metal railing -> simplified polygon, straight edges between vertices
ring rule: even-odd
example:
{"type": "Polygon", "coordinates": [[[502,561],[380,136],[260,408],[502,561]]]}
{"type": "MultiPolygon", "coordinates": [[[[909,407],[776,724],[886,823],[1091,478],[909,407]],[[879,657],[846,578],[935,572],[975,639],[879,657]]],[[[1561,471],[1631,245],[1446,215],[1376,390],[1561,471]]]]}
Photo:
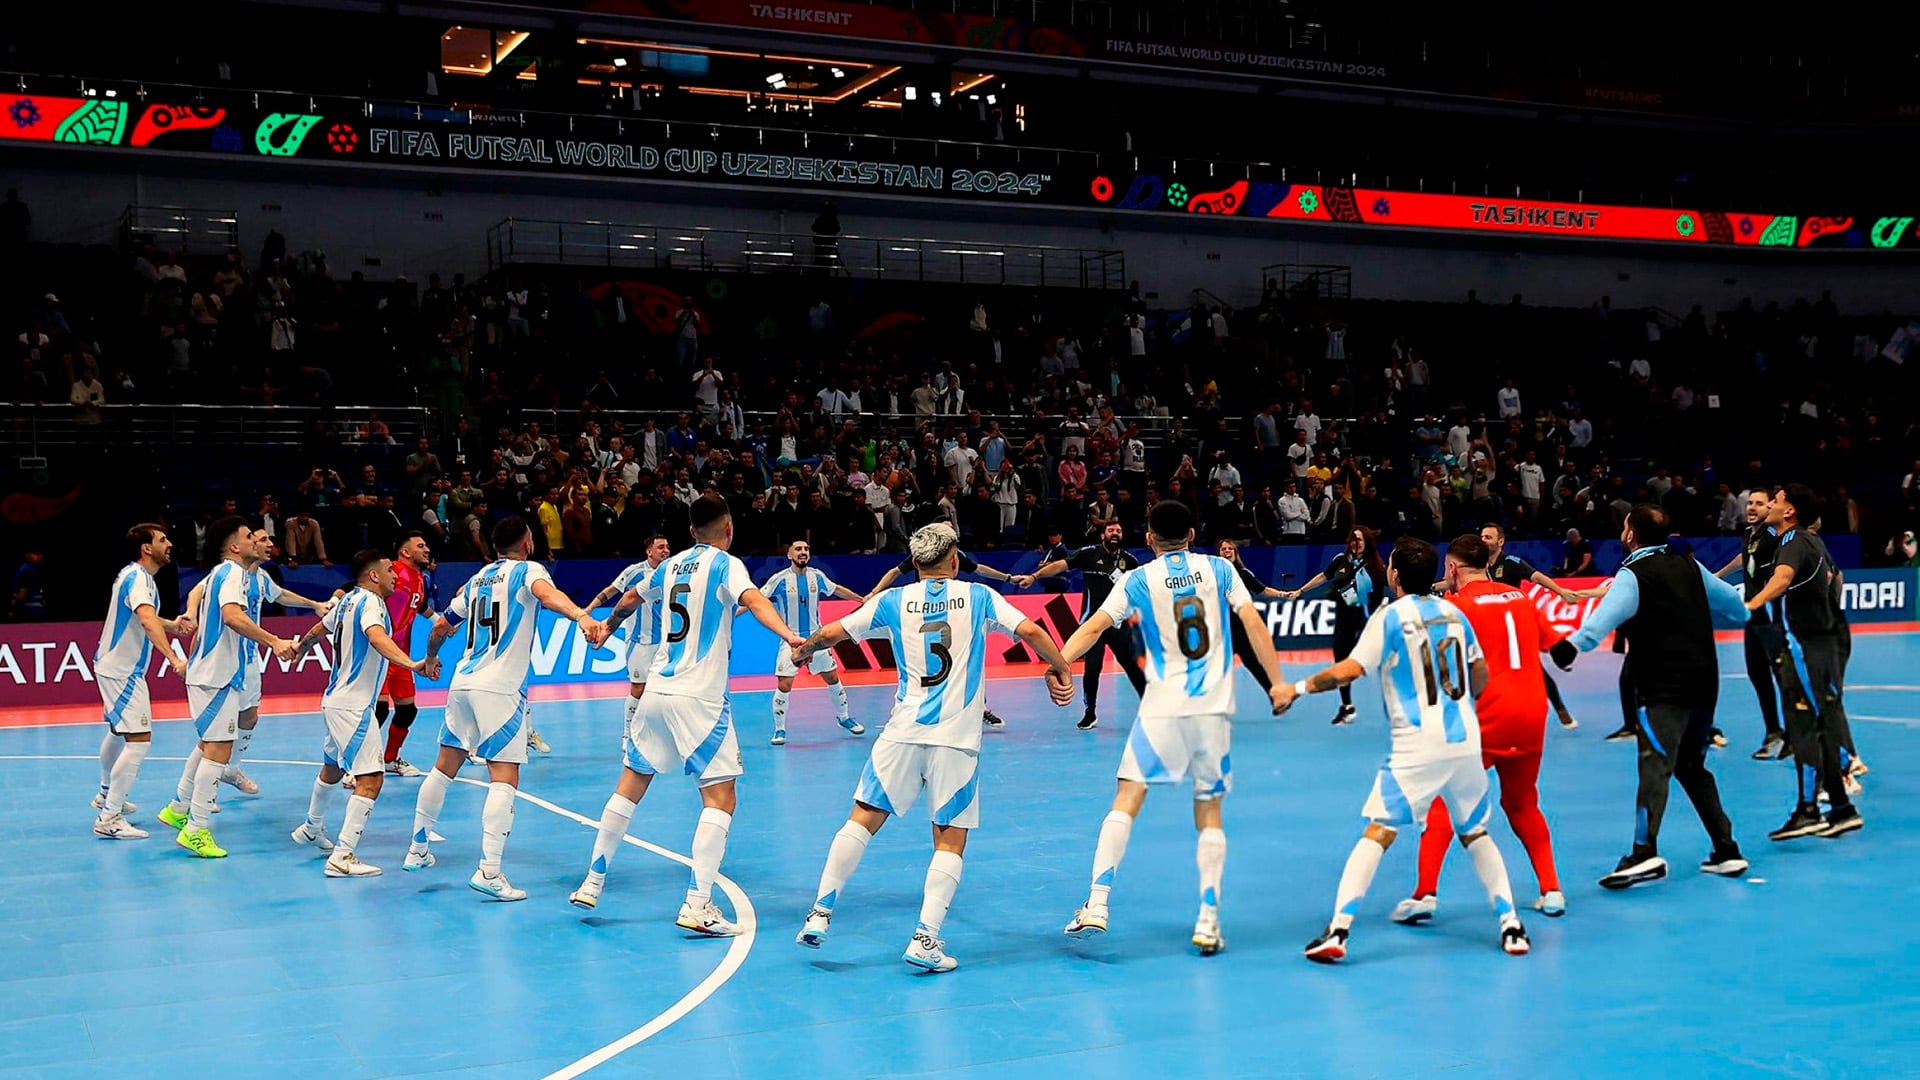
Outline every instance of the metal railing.
{"type": "Polygon", "coordinates": [[[347,404],[328,408],[293,406],[110,404],[100,407],[100,424],[81,423],[81,412],[69,404],[0,402],[0,413],[9,419],[0,422],[0,452],[9,457],[42,449],[103,445],[156,453],[187,446],[266,447],[300,448],[319,419],[332,424],[345,444],[368,444],[376,422],[385,425],[394,444],[409,446],[420,434],[431,433],[429,409],[418,407],[380,407],[347,404]]]}
{"type": "Polygon", "coordinates": [[[1325,264],[1281,264],[1263,265],[1260,285],[1263,296],[1267,280],[1275,281],[1283,295],[1311,294],[1322,299],[1345,301],[1352,297],[1352,271],[1350,266],[1325,264]]]}
{"type": "Polygon", "coordinates": [[[121,240],[130,249],[150,244],[165,251],[184,254],[224,254],[240,252],[238,216],[237,211],[201,209],[161,205],[130,204],[126,207],[121,221],[121,240]]]}
{"type": "Polygon", "coordinates": [[[1118,289],[1126,286],[1125,252],[971,240],[845,235],[824,238],[813,233],[724,229],[695,226],[508,218],[487,230],[487,246],[490,272],[512,265],[576,265],[755,273],[812,273],[882,280],[1028,286],[1118,289]]]}

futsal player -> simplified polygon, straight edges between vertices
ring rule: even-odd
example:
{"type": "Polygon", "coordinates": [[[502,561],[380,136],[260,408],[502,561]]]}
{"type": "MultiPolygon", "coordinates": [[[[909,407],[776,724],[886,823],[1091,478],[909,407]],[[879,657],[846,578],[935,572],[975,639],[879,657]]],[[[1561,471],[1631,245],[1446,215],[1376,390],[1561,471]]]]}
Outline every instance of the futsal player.
{"type": "Polygon", "coordinates": [[[664,536],[656,534],[647,537],[643,545],[644,558],[623,569],[610,584],[601,590],[587,606],[593,611],[611,602],[618,602],[606,621],[609,635],[637,609],[641,615],[627,638],[627,664],[629,680],[629,694],[625,708],[625,730],[631,727],[661,637],[662,611],[659,602],[648,604],[641,610],[635,586],[644,582],[670,555],[670,545],[664,536]]]}
{"type": "Polygon", "coordinates": [[[1089,897],[1064,929],[1071,937],[1107,931],[1109,924],[1109,897],[1134,824],[1151,784],[1176,784],[1191,774],[1201,903],[1190,941],[1206,956],[1225,948],[1218,911],[1227,844],[1222,822],[1222,802],[1230,787],[1230,734],[1235,698],[1228,619],[1240,618],[1273,685],[1269,698],[1276,714],[1290,705],[1295,691],[1282,682],[1271,638],[1231,564],[1219,557],[1189,553],[1193,532],[1193,513],[1179,500],[1163,500],[1148,513],[1148,541],[1157,558],[1126,575],[1105,601],[1071,636],[1061,650],[1068,664],[1090,650],[1109,629],[1137,615],[1146,647],[1147,687],[1117,772],[1117,793],[1097,839],[1089,897]]]}
{"type": "Polygon", "coordinates": [[[265,544],[256,542],[256,531],[237,515],[216,520],[206,531],[210,549],[220,553],[220,560],[199,587],[193,622],[198,632],[185,677],[187,697],[199,741],[186,763],[175,800],[159,812],[159,820],[177,830],[176,843],[202,858],[223,858],[228,853],[216,844],[209,827],[217,787],[235,749],[242,694],[248,669],[258,672],[258,657],[248,642],[265,646],[283,661],[297,656],[295,643],[265,630],[256,619],[258,590],[253,574],[266,552],[265,544]]]}
{"type": "Polygon", "coordinates": [[[435,678],[439,664],[437,656],[415,661],[393,636],[389,602],[397,593],[396,562],[375,550],[362,550],[349,564],[355,586],[298,640],[302,653],[323,636],[332,635],[334,666],[321,705],[326,733],[322,748],[322,763],[311,793],[307,819],[291,833],[295,843],[312,844],[330,854],[322,870],[327,877],[364,877],[380,875],[382,869],[360,861],[355,854],[386,773],[375,703],[383,687],[392,685],[387,678],[390,665],[435,678]],[[323,824],[332,795],[344,777],[352,777],[353,789],[337,841],[328,841],[323,824]]]}
{"type": "Polygon", "coordinates": [[[692,877],[676,921],[681,928],[712,937],[734,936],[739,931],[712,900],[711,892],[724,852],[736,802],[735,779],[744,774],[727,686],[734,610],[742,607],[789,646],[802,642],[752,581],[743,563],[728,552],[735,534],[727,502],[712,493],[696,499],[689,511],[694,546],[662,563],[639,588],[641,602],[665,604],[665,637],[623,743],[623,770],[601,816],[586,878],[568,899],[577,906],[596,907],[613,857],[635,810],[659,770],[681,771],[695,778],[703,808],[691,844],[692,877]]]}
{"type": "MultiPolygon", "coordinates": [[[[392,642],[406,655],[411,655],[411,631],[416,615],[428,610],[424,573],[434,559],[423,533],[409,530],[400,541],[390,566],[395,585],[384,601],[390,616],[392,642]]],[[[376,726],[385,728],[385,745],[382,757],[384,773],[397,777],[418,778],[424,773],[399,755],[418,713],[414,675],[422,669],[396,663],[388,666],[375,709],[376,726]]]]}
{"type": "MultiPolygon", "coordinates": [[[[1004,584],[1014,581],[1011,576],[993,567],[979,563],[961,550],[958,555],[961,574],[974,574],[1004,584]]],[[[910,556],[888,569],[862,600],[870,600],[891,586],[900,576],[914,574],[913,562],[910,556]]],[[[1004,720],[988,708],[983,707],[982,718],[985,727],[997,730],[1004,728],[1004,720]]]]}
{"type": "Polygon", "coordinates": [[[429,846],[430,830],[438,820],[448,790],[470,753],[486,761],[490,784],[482,815],[482,857],[468,884],[474,890],[500,901],[521,901],[528,894],[509,883],[500,866],[512,824],[520,767],[527,759],[526,694],[539,609],[546,608],[576,623],[589,645],[598,646],[606,637],[605,624],[580,608],[555,586],[545,566],[531,560],[533,537],[526,520],[515,515],[495,524],[490,538],[498,558],[475,573],[432,623],[425,656],[433,659],[445,642],[464,626],[466,639],[448,691],[435,766],[423,780],[417,797],[412,838],[402,869],[416,871],[435,865],[429,846]]]}
{"type": "MultiPolygon", "coordinates": [[[[1505,552],[1506,535],[1502,525],[1491,523],[1481,526],[1480,537],[1491,553],[1487,571],[1488,580],[1521,589],[1527,583],[1535,584],[1553,593],[1563,602],[1572,604],[1593,595],[1567,589],[1520,557],[1505,552]]],[[[1541,673],[1547,697],[1562,727],[1571,730],[1580,725],[1567,708],[1556,682],[1543,666],[1541,673]]],[[[1608,739],[1632,738],[1632,727],[1624,725],[1608,739]]]]}
{"type": "MultiPolygon", "coordinates": [[[[1048,561],[1030,574],[1014,576],[1013,583],[1022,588],[1030,587],[1036,580],[1079,569],[1083,576],[1082,622],[1100,608],[1125,574],[1141,565],[1134,555],[1124,549],[1124,529],[1118,521],[1110,518],[1100,526],[1101,542],[1079,548],[1062,558],[1048,561]]],[[[1097,703],[1104,656],[1109,649],[1137,694],[1144,694],[1146,683],[1128,627],[1116,624],[1105,632],[1086,655],[1081,688],[1087,709],[1076,725],[1079,730],[1093,730],[1097,725],[1097,703]]]]}
{"type": "Polygon", "coordinates": [[[1509,955],[1525,955],[1531,944],[1514,909],[1505,862],[1485,829],[1490,812],[1480,726],[1473,699],[1489,687],[1489,669],[1473,627],[1453,604],[1427,594],[1436,570],[1437,553],[1430,543],[1404,536],[1396,542],[1386,572],[1395,599],[1371,616],[1351,657],[1297,684],[1300,694],[1323,692],[1372,673],[1379,676],[1392,736],[1391,749],[1361,813],[1369,822],[1347,861],[1339,883],[1333,917],[1327,928],[1304,948],[1307,959],[1330,964],[1346,957],[1350,928],[1384,854],[1400,830],[1426,821],[1432,802],[1444,799],[1460,843],[1466,848],[1500,923],[1500,945],[1509,955]]]}
{"type": "MultiPolygon", "coordinates": [[[[1565,912],[1565,898],[1558,881],[1548,825],[1540,809],[1537,787],[1548,710],[1539,655],[1563,636],[1529,597],[1515,586],[1493,582],[1487,573],[1491,550],[1478,534],[1466,534],[1449,543],[1445,558],[1446,598],[1466,619],[1487,663],[1488,681],[1473,701],[1481,732],[1481,765],[1498,773],[1501,808],[1532,863],[1539,889],[1534,907],[1552,918],[1565,912]]],[[[1436,913],[1439,874],[1447,854],[1452,827],[1445,800],[1435,799],[1427,816],[1419,844],[1418,880],[1412,897],[1395,906],[1392,921],[1408,924],[1424,922],[1436,913]]]]}
{"type": "Polygon", "coordinates": [[[981,745],[982,674],[989,631],[1016,636],[1051,665],[1046,680],[1055,705],[1064,706],[1072,701],[1071,670],[1051,637],[1000,594],[982,584],[958,582],[957,534],[944,522],[917,529],[908,545],[920,579],[867,601],[843,619],[817,629],[792,651],[795,666],[840,642],[857,638],[888,638],[899,664],[896,703],[854,792],[852,812],[831,843],[814,902],[795,941],[819,949],[828,931],[840,892],[855,871],[870,840],[892,815],[905,814],[924,791],[936,849],[926,875],[918,923],[902,959],[934,973],[954,970],[958,961],[945,953],[940,931],[960,880],[967,836],[979,824],[978,761],[981,745]]]}
{"type": "MultiPolygon", "coordinates": [[[[1333,558],[1325,569],[1298,589],[1282,592],[1283,599],[1294,600],[1324,584],[1329,585],[1335,602],[1335,622],[1333,638],[1333,653],[1336,663],[1349,657],[1371,613],[1386,600],[1385,572],[1371,530],[1356,527],[1348,535],[1346,550],[1333,558]]],[[[1358,713],[1352,703],[1350,686],[1340,685],[1341,705],[1331,723],[1337,725],[1350,724],[1358,713]]]]}
{"type": "MultiPolygon", "coordinates": [[[[790,564],[772,575],[760,590],[795,633],[804,637],[820,627],[819,602],[823,594],[860,603],[866,598],[832,581],[823,571],[810,565],[810,544],[803,539],[790,542],[786,554],[790,564]]],[[[847,694],[831,650],[812,652],[808,668],[825,682],[833,696],[838,726],[855,735],[864,735],[866,728],[850,717],[847,694]]],[[[777,651],[775,666],[777,687],[772,699],[773,725],[771,745],[782,746],[786,741],[786,720],[789,697],[798,670],[788,647],[782,644],[777,651]]]]}
{"type": "Polygon", "coordinates": [[[144,522],[129,529],[125,541],[134,558],[114,578],[109,610],[93,660],[95,681],[103,701],[107,731],[101,746],[101,790],[92,803],[98,813],[92,830],[100,837],[129,840],[146,838],[150,834],[125,820],[136,807],[126,798],[151,747],[152,718],[146,673],[154,648],[159,650],[177,677],[187,674],[187,664],[172,649],[167,636],[180,630],[178,622],[157,617],[158,591],[153,575],[171,562],[172,542],[162,526],[144,522]]]}

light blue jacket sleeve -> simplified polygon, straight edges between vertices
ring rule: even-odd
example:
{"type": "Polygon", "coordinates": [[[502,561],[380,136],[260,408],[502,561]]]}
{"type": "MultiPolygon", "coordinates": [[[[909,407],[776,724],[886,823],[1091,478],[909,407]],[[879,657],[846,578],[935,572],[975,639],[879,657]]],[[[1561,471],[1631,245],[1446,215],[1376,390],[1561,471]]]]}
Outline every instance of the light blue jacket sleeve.
{"type": "Polygon", "coordinates": [[[1716,626],[1722,628],[1739,628],[1745,625],[1753,614],[1746,607],[1741,591],[1725,581],[1716,577],[1702,565],[1700,569],[1709,605],[1716,626]]]}
{"type": "Polygon", "coordinates": [[[1609,590],[1583,622],[1582,627],[1567,639],[1582,652],[1593,650],[1613,631],[1637,613],[1639,601],[1639,590],[1636,575],[1624,566],[1615,577],[1609,590]]]}

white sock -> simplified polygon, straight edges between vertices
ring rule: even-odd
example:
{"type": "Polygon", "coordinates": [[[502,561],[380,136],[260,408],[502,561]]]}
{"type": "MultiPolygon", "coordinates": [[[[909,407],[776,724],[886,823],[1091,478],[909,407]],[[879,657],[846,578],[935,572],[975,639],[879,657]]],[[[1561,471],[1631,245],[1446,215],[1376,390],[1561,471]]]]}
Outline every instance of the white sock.
{"type": "Polygon", "coordinates": [[[816,894],[815,906],[831,911],[837,902],[838,892],[855,871],[873,835],[856,822],[848,821],[843,824],[832,841],[816,894]]]}
{"type": "MultiPolygon", "coordinates": [[[[150,741],[124,742],[123,750],[118,754],[110,776],[109,785],[100,815],[107,816],[123,813],[125,800],[152,745],[150,741]]],[[[117,743],[122,741],[115,737],[117,743]]]]}
{"type": "Polygon", "coordinates": [[[333,794],[338,788],[337,782],[331,784],[316,776],[311,790],[309,807],[306,822],[309,828],[315,831],[322,831],[326,815],[332,801],[333,794]]]}
{"type": "Polygon", "coordinates": [[[1134,820],[1133,816],[1123,811],[1115,810],[1109,812],[1102,824],[1096,847],[1088,906],[1105,907],[1120,864],[1125,854],[1134,820]]]}
{"type": "Polygon", "coordinates": [[[190,809],[193,788],[199,765],[204,757],[202,751],[197,743],[188,756],[184,764],[181,777],[176,788],[176,795],[170,807],[177,813],[186,813],[190,809]]]}
{"type": "Polygon", "coordinates": [[[126,743],[122,738],[110,730],[103,736],[99,751],[100,775],[100,789],[103,795],[107,793],[110,787],[113,769],[126,743]]]}
{"type": "Polygon", "coordinates": [[[1196,853],[1202,904],[1211,907],[1218,904],[1227,846],[1224,830],[1216,826],[1199,830],[1196,853]]]}
{"type": "Polygon", "coordinates": [[[836,717],[842,720],[846,719],[850,716],[847,693],[844,684],[837,682],[829,685],[835,705],[836,717]]]}
{"type": "Polygon", "coordinates": [[[248,728],[240,728],[237,732],[230,759],[224,772],[229,775],[239,772],[239,766],[243,755],[250,745],[254,729],[248,728]]]}
{"type": "Polygon", "coordinates": [[[417,796],[412,837],[409,847],[409,853],[421,854],[428,851],[428,835],[442,810],[452,779],[436,768],[428,770],[417,796]]]}
{"type": "Polygon", "coordinates": [[[203,757],[197,766],[191,790],[189,826],[196,829],[209,828],[219,778],[226,766],[222,763],[203,757]]]}
{"type": "Polygon", "coordinates": [[[1371,883],[1386,849],[1372,838],[1364,837],[1356,845],[1345,865],[1338,888],[1332,926],[1337,929],[1345,929],[1351,926],[1360,904],[1371,883]]]}
{"type": "Polygon", "coordinates": [[[731,814],[712,807],[702,809],[694,835],[691,848],[692,871],[687,897],[688,902],[704,902],[710,899],[711,889],[724,854],[731,820],[731,814]]]}
{"type": "Polygon", "coordinates": [[[613,855],[619,848],[636,807],[633,801],[615,792],[609,799],[600,818],[587,880],[596,885],[603,885],[613,855]]]}
{"type": "Polygon", "coordinates": [[[639,706],[642,699],[629,695],[626,701],[625,710],[625,721],[627,726],[626,730],[631,730],[639,706]]]}
{"type": "Polygon", "coordinates": [[[960,854],[943,850],[936,850],[930,863],[925,881],[923,902],[919,917],[919,929],[937,938],[960,881],[962,870],[962,858],[960,854]]]}
{"type": "Polygon", "coordinates": [[[482,857],[479,866],[482,873],[488,876],[498,875],[506,841],[510,833],[514,814],[515,789],[512,784],[497,781],[490,784],[483,811],[482,857]]]}
{"type": "Polygon", "coordinates": [[[342,827],[335,843],[335,852],[342,854],[352,854],[357,847],[375,803],[373,799],[356,794],[349,797],[342,827]]]}
{"type": "Polygon", "coordinates": [[[789,693],[776,690],[772,700],[772,708],[774,720],[774,729],[784,731],[786,715],[788,710],[789,693]]]}
{"type": "Polygon", "coordinates": [[[1489,836],[1484,833],[1467,846],[1476,873],[1485,887],[1491,904],[1503,925],[1516,920],[1507,870],[1500,852],[1489,836]]]}

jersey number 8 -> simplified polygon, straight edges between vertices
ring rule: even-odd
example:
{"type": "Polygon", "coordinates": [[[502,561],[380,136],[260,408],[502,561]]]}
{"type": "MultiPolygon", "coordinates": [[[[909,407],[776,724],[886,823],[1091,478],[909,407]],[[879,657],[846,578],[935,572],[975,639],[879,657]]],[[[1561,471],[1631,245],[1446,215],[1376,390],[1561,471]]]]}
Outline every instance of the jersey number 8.
{"type": "Polygon", "coordinates": [[[1203,601],[1198,596],[1179,596],[1174,599],[1172,609],[1176,620],[1177,642],[1180,652],[1190,660],[1201,659],[1208,654],[1210,646],[1210,635],[1206,620],[1206,610],[1203,601]]]}

